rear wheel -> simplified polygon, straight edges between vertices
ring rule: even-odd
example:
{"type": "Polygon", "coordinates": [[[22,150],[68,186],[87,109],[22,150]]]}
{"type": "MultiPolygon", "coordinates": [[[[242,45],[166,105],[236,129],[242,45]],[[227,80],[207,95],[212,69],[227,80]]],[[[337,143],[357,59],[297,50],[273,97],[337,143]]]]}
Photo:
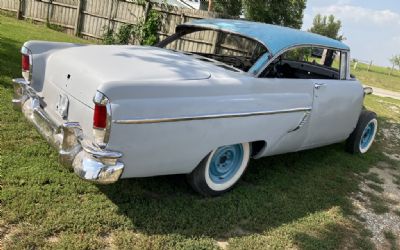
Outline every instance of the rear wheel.
{"type": "Polygon", "coordinates": [[[354,154],[359,153],[363,154],[367,152],[370,148],[375,138],[377,132],[378,126],[377,115],[373,112],[365,110],[361,113],[357,126],[346,142],[346,151],[354,154]]]}
{"type": "Polygon", "coordinates": [[[251,147],[249,143],[243,143],[239,144],[224,146],[212,151],[199,165],[192,173],[188,175],[188,180],[193,189],[199,193],[206,196],[218,196],[230,190],[238,181],[244,172],[248,165],[251,153],[251,147]]]}

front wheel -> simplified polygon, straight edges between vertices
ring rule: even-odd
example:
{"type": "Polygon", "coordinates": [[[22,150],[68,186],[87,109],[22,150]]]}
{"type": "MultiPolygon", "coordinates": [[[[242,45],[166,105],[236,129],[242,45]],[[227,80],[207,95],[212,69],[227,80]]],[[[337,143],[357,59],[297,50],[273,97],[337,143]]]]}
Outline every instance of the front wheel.
{"type": "Polygon", "coordinates": [[[218,196],[230,190],[238,181],[246,169],[250,159],[251,151],[251,145],[248,143],[243,143],[232,145],[219,147],[211,152],[198,166],[192,173],[188,175],[188,180],[193,189],[199,193],[206,196],[218,196]]]}
{"type": "Polygon", "coordinates": [[[370,148],[375,138],[377,132],[378,126],[377,115],[373,112],[365,110],[361,113],[359,120],[355,129],[347,140],[346,143],[346,151],[354,154],[359,153],[363,154],[367,152],[370,148]]]}

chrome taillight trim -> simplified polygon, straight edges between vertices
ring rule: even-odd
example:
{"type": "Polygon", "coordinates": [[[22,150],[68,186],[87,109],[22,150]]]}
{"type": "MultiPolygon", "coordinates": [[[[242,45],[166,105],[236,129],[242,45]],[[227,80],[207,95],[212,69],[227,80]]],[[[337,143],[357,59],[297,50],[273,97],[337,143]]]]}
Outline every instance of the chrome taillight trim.
{"type": "Polygon", "coordinates": [[[22,70],[22,77],[30,84],[32,79],[33,63],[32,52],[27,47],[23,46],[22,46],[21,50],[21,54],[30,56],[29,57],[29,64],[30,66],[28,71],[24,70],[22,70]]]}
{"type": "MultiPolygon", "coordinates": [[[[103,128],[104,133],[104,137],[103,138],[95,138],[96,142],[96,144],[97,142],[99,147],[104,148],[106,147],[109,141],[109,140],[111,129],[112,116],[111,111],[111,104],[107,96],[102,93],[99,91],[97,91],[92,101],[96,104],[106,106],[107,114],[106,128],[104,130],[103,128]]],[[[97,130],[98,131],[103,129],[101,129],[97,128],[93,128],[93,130],[97,130]]],[[[94,131],[94,136],[96,137],[96,133],[94,131]]]]}

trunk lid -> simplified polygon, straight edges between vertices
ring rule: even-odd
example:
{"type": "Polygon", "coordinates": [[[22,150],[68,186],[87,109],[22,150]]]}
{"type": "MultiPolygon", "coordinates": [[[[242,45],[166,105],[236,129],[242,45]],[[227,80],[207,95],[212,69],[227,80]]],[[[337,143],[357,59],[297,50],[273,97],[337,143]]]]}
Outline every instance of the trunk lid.
{"type": "Polygon", "coordinates": [[[54,53],[47,60],[45,82],[49,82],[53,84],[81,102],[88,106],[93,107],[92,99],[95,94],[97,89],[103,84],[113,82],[123,82],[144,84],[148,81],[171,81],[208,79],[211,75],[208,69],[208,65],[200,61],[178,52],[154,47],[130,46],[110,46],[95,45],[89,46],[70,48],[61,50],[54,53]]]}

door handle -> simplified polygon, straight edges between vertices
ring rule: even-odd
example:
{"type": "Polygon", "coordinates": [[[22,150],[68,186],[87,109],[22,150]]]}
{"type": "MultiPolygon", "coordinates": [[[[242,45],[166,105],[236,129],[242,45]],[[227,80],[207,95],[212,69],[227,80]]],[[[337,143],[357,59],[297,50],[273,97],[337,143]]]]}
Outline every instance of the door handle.
{"type": "Polygon", "coordinates": [[[327,85],[325,84],[327,83],[315,83],[314,87],[316,88],[314,89],[318,89],[317,90],[327,85]]]}

